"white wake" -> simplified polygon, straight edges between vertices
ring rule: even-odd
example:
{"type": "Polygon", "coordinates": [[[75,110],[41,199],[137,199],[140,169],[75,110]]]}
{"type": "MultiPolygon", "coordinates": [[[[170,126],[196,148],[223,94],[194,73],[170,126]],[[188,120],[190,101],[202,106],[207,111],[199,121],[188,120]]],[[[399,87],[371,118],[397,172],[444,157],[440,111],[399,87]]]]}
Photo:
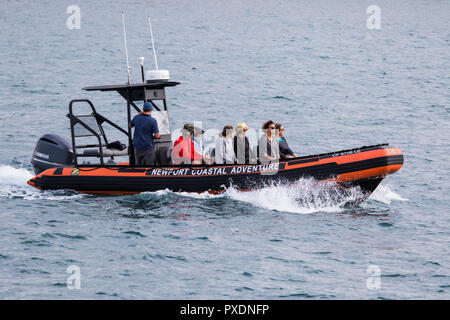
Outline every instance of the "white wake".
{"type": "Polygon", "coordinates": [[[27,200],[39,200],[43,199],[48,200],[63,200],[81,198],[85,196],[81,194],[70,194],[68,195],[66,191],[40,191],[28,185],[27,181],[33,177],[33,173],[24,168],[17,168],[7,165],[0,165],[0,197],[4,197],[12,199],[15,198],[21,198],[27,200]]]}

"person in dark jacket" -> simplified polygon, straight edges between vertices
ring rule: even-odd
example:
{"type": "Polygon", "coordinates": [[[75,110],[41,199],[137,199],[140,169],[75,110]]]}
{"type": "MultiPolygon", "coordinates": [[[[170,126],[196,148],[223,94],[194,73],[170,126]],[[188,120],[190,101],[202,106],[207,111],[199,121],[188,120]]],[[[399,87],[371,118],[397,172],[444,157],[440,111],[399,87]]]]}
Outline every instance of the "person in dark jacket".
{"type": "Polygon", "coordinates": [[[279,144],[279,140],[276,138],[275,133],[276,132],[275,123],[271,120],[267,120],[263,125],[261,130],[265,133],[259,138],[258,145],[258,156],[261,163],[275,162],[280,159],[279,144]]]}
{"type": "Polygon", "coordinates": [[[279,144],[280,154],[281,159],[291,158],[298,157],[298,155],[293,152],[289,147],[285,137],[284,136],[284,132],[285,130],[282,124],[276,124],[275,126],[277,139],[279,140],[279,144]]]}
{"type": "Polygon", "coordinates": [[[249,141],[246,135],[247,130],[248,132],[248,127],[243,121],[236,126],[236,133],[234,137],[234,144],[233,142],[234,151],[238,164],[243,164],[253,162],[251,163],[256,163],[256,159],[251,159],[251,154],[249,141]]]}
{"type": "Polygon", "coordinates": [[[135,128],[134,132],[133,141],[135,157],[135,164],[138,165],[149,166],[153,166],[155,161],[154,146],[153,139],[159,139],[160,137],[157,121],[151,117],[152,109],[152,104],[149,102],[145,102],[143,106],[143,112],[135,116],[130,123],[129,126],[135,128]]]}

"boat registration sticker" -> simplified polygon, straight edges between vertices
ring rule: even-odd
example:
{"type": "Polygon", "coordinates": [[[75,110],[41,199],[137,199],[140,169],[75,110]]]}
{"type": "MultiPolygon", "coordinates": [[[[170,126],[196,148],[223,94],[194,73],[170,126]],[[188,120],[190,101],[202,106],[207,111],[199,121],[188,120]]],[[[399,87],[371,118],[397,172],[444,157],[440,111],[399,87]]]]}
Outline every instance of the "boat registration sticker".
{"type": "Polygon", "coordinates": [[[79,171],[81,170],[78,169],[73,169],[71,173],[71,175],[79,175],[79,171]]]}

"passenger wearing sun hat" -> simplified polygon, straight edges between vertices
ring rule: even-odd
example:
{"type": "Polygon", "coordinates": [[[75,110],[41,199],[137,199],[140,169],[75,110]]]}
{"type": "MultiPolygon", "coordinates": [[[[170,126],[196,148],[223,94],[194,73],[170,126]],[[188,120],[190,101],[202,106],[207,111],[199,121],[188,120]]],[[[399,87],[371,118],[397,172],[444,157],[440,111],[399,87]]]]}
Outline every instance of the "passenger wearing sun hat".
{"type": "Polygon", "coordinates": [[[251,154],[250,150],[250,146],[248,138],[246,137],[246,133],[249,129],[245,122],[237,123],[236,130],[236,134],[234,138],[234,150],[238,165],[239,164],[250,163],[251,154]]]}
{"type": "Polygon", "coordinates": [[[195,132],[195,128],[193,124],[188,123],[183,126],[182,135],[175,141],[174,146],[172,152],[172,162],[177,165],[182,163],[187,164],[201,164],[203,159],[207,163],[209,163],[209,158],[203,155],[196,150],[194,145],[193,138],[195,132]]]}
{"type": "Polygon", "coordinates": [[[194,128],[193,124],[189,123],[188,123],[183,126],[183,134],[190,134],[192,137],[194,134],[194,128]]]}

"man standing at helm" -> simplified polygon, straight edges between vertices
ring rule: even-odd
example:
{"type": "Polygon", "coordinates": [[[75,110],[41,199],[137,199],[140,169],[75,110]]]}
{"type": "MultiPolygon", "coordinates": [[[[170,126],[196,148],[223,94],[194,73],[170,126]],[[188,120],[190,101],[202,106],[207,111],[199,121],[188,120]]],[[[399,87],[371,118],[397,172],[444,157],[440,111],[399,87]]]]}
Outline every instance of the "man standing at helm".
{"type": "Polygon", "coordinates": [[[135,157],[135,164],[143,166],[153,166],[155,161],[154,146],[153,139],[159,139],[160,137],[157,121],[151,116],[152,108],[152,104],[149,102],[145,102],[143,106],[143,112],[135,116],[130,123],[130,127],[135,127],[133,141],[135,157]]]}

